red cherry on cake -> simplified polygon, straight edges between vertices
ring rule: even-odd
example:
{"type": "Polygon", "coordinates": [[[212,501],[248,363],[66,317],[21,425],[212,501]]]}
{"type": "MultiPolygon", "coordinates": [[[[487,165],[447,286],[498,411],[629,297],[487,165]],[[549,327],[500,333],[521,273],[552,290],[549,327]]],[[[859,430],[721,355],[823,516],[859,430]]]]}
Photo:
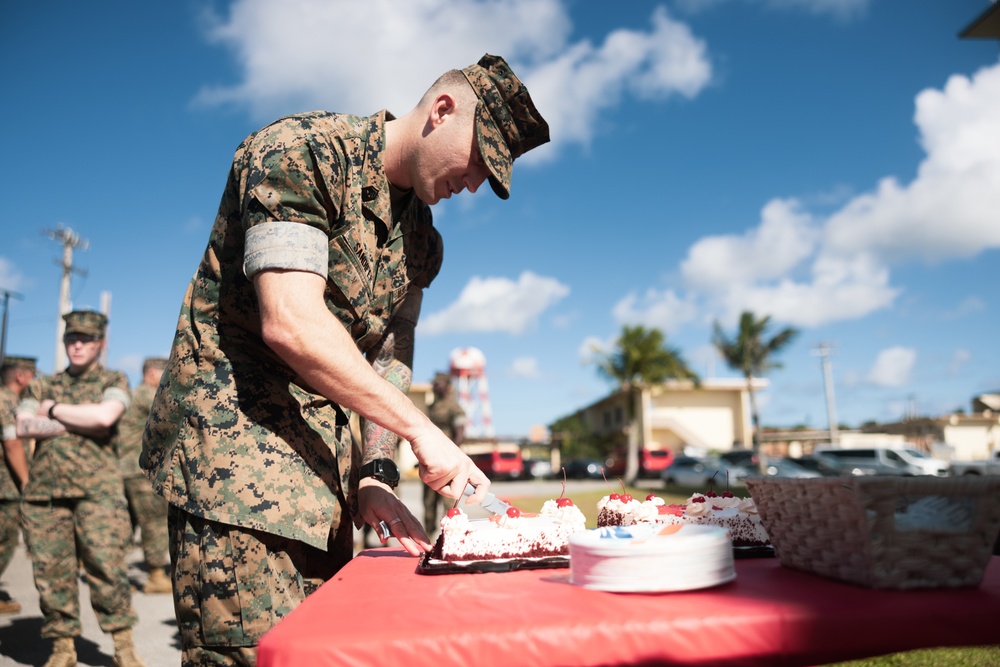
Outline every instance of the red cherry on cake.
{"type": "Polygon", "coordinates": [[[733,493],[729,491],[727,491],[722,494],[722,497],[727,498],[731,498],[735,497],[733,493]]]}
{"type": "Polygon", "coordinates": [[[633,498],[634,497],[630,494],[625,493],[627,494],[622,494],[620,497],[621,502],[626,504],[632,502],[633,498]]]}
{"type": "Polygon", "coordinates": [[[506,513],[508,517],[515,518],[519,517],[521,513],[519,509],[515,507],[511,507],[507,509],[506,513]]]}
{"type": "Polygon", "coordinates": [[[452,518],[461,514],[462,513],[460,509],[456,507],[453,507],[448,509],[446,513],[447,517],[452,518]]]}
{"type": "Polygon", "coordinates": [[[718,497],[718,494],[713,490],[709,490],[705,495],[706,497],[713,498],[718,497]]]}
{"type": "Polygon", "coordinates": [[[706,502],[706,501],[705,497],[701,496],[696,496],[691,499],[691,502],[696,503],[702,503],[706,502]]]}
{"type": "Polygon", "coordinates": [[[620,494],[616,493],[613,493],[609,494],[609,499],[612,500],[620,500],[622,496],[620,494]]]}
{"type": "Polygon", "coordinates": [[[573,502],[570,498],[561,497],[556,500],[557,507],[562,507],[573,506],[573,502]]]}

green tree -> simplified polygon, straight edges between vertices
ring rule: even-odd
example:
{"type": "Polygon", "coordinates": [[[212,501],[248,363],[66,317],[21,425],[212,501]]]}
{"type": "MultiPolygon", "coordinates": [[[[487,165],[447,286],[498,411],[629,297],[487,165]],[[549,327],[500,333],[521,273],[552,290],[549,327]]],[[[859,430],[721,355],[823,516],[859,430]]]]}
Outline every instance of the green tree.
{"type": "Polygon", "coordinates": [[[661,383],[669,379],[691,379],[698,383],[700,379],[689,367],[677,350],[667,346],[665,334],[655,328],[647,329],[640,325],[632,327],[625,325],[611,353],[599,354],[597,359],[598,371],[604,378],[617,384],[620,390],[627,394],[629,422],[628,443],[624,482],[629,485],[634,484],[639,472],[639,425],[637,421],[636,404],[643,386],[661,383]]]}
{"type": "Polygon", "coordinates": [[[761,377],[771,370],[781,368],[781,364],[773,360],[774,356],[789,344],[800,333],[795,328],[789,327],[782,330],[769,339],[764,338],[770,323],[770,315],[758,319],[751,311],[744,311],[741,315],[738,330],[734,339],[729,338],[717,320],[714,324],[713,343],[729,366],[741,372],[746,380],[750,400],[753,425],[753,450],[759,459],[760,443],[759,415],[752,381],[752,377],[761,377]]]}

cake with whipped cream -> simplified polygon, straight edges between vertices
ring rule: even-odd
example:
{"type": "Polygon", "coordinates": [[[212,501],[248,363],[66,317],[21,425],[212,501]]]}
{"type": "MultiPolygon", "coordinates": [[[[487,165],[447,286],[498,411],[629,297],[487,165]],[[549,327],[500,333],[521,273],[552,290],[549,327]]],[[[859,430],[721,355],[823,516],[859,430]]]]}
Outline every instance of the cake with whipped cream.
{"type": "Polygon", "coordinates": [[[628,494],[610,494],[599,501],[598,527],[613,526],[627,526],[641,524],[687,525],[703,525],[716,526],[726,529],[730,534],[733,546],[742,547],[760,547],[770,545],[770,540],[763,526],[753,498],[741,498],[728,491],[721,494],[711,491],[692,495],[683,505],[667,505],[663,499],[651,494],[641,503],[628,494]]]}
{"type": "Polygon", "coordinates": [[[732,580],[736,576],[732,545],[728,532],[717,526],[683,525],[668,525],[646,522],[623,526],[608,526],[575,534],[570,539],[570,554],[571,582],[576,585],[597,590],[624,592],[659,592],[694,590],[718,585],[732,580]]]}
{"type": "Polygon", "coordinates": [[[538,514],[523,513],[513,506],[504,514],[482,519],[472,519],[458,507],[449,509],[441,521],[441,531],[430,555],[432,559],[453,562],[511,559],[532,559],[569,555],[569,536],[586,530],[586,517],[568,498],[547,501],[538,514]]]}

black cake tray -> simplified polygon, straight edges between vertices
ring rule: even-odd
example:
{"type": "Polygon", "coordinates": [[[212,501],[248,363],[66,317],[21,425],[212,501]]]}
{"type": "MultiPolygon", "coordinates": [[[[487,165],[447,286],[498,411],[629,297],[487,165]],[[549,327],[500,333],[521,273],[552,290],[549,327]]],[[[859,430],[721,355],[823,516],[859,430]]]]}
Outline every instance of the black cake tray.
{"type": "Polygon", "coordinates": [[[540,558],[504,559],[452,562],[435,559],[431,558],[430,554],[425,554],[420,560],[416,569],[416,574],[427,575],[494,573],[510,572],[521,570],[546,569],[569,568],[569,556],[552,556],[540,558]]]}

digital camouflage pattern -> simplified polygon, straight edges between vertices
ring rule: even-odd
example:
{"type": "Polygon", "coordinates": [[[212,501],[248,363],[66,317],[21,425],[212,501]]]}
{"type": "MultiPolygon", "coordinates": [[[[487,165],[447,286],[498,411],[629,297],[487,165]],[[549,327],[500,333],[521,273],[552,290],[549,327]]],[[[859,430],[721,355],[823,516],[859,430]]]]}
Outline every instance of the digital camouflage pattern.
{"type": "MultiPolygon", "coordinates": [[[[37,440],[29,481],[25,489],[22,509],[23,525],[43,614],[42,637],[49,638],[79,635],[78,562],[82,562],[90,588],[91,602],[102,629],[107,632],[130,627],[136,622],[126,570],[126,549],[129,542],[129,523],[121,475],[115,448],[116,428],[101,436],[86,436],[69,433],[37,440]]],[[[116,399],[128,408],[129,402],[128,380],[123,373],[96,366],[78,375],[65,372],[41,378],[22,401],[19,410],[35,414],[40,401],[48,399],[67,404],[94,404],[116,399]]]]}
{"type": "Polygon", "coordinates": [[[140,463],[156,489],[178,508],[198,517],[298,540],[325,550],[331,530],[341,525],[351,491],[351,438],[348,412],[312,390],[262,341],[257,297],[243,270],[246,230],[265,221],[309,225],[327,234],[329,251],[326,304],[365,353],[381,339],[393,314],[411,287],[426,287],[437,274],[442,258],[441,237],[433,227],[429,208],[412,195],[395,220],[382,161],[386,115],[384,111],[368,118],[315,111],[282,119],[249,136],[237,150],[206,252],[185,294],[171,354],[146,427],[140,463]]]}
{"type": "Polygon", "coordinates": [[[481,156],[491,173],[490,182],[495,193],[502,199],[509,199],[512,162],[522,154],[549,141],[549,129],[547,123],[535,107],[527,89],[502,57],[486,54],[477,63],[461,70],[481,100],[476,109],[476,137],[481,156]]]}
{"type": "MultiPolygon", "coordinates": [[[[56,498],[123,496],[122,479],[115,446],[117,429],[113,428],[104,436],[87,436],[71,433],[37,440],[31,466],[31,474],[23,496],[28,500],[43,501],[56,498]]],[[[57,403],[76,404],[94,404],[109,400],[117,400],[127,407],[130,401],[128,379],[123,373],[96,366],[76,376],[66,371],[42,378],[30,391],[36,395],[23,398],[18,410],[34,414],[41,400],[51,399],[57,403]]]]}
{"type": "Polygon", "coordinates": [[[79,333],[103,338],[106,332],[108,320],[106,315],[97,311],[81,310],[67,313],[62,316],[65,323],[65,328],[64,333],[79,333]]]}
{"type": "Polygon", "coordinates": [[[435,400],[428,408],[427,412],[429,419],[453,441],[456,436],[456,427],[465,423],[466,414],[452,393],[435,400]]]}
{"type": "Polygon", "coordinates": [[[141,383],[133,392],[131,403],[119,422],[117,445],[117,452],[123,477],[131,525],[139,527],[141,543],[145,564],[151,568],[168,566],[167,501],[155,492],[139,466],[139,457],[142,446],[142,435],[156,389],[149,384],[141,383]]]}
{"type": "Polygon", "coordinates": [[[43,619],[41,634],[43,638],[69,637],[81,635],[79,595],[79,561],[84,565],[92,605],[102,631],[111,632],[133,626],[138,621],[132,607],[125,555],[128,521],[124,498],[120,495],[91,498],[57,499],[50,502],[25,502],[22,506],[25,539],[31,556],[34,577],[43,619]]]}
{"type": "Polygon", "coordinates": [[[239,648],[256,646],[262,635],[288,614],[323,582],[331,578],[350,558],[352,542],[350,523],[346,522],[323,549],[328,553],[341,554],[340,559],[330,559],[320,550],[301,542],[258,531],[236,530],[226,525],[201,519],[171,507],[169,511],[176,613],[184,649],[183,664],[253,664],[254,651],[239,648]]]}
{"type": "MultiPolygon", "coordinates": [[[[16,439],[16,414],[19,398],[13,390],[5,386],[0,386],[0,427],[2,431],[4,440],[11,440],[16,439]]],[[[21,494],[13,477],[7,465],[3,448],[0,446],[0,501],[20,501],[21,494]]]]}

